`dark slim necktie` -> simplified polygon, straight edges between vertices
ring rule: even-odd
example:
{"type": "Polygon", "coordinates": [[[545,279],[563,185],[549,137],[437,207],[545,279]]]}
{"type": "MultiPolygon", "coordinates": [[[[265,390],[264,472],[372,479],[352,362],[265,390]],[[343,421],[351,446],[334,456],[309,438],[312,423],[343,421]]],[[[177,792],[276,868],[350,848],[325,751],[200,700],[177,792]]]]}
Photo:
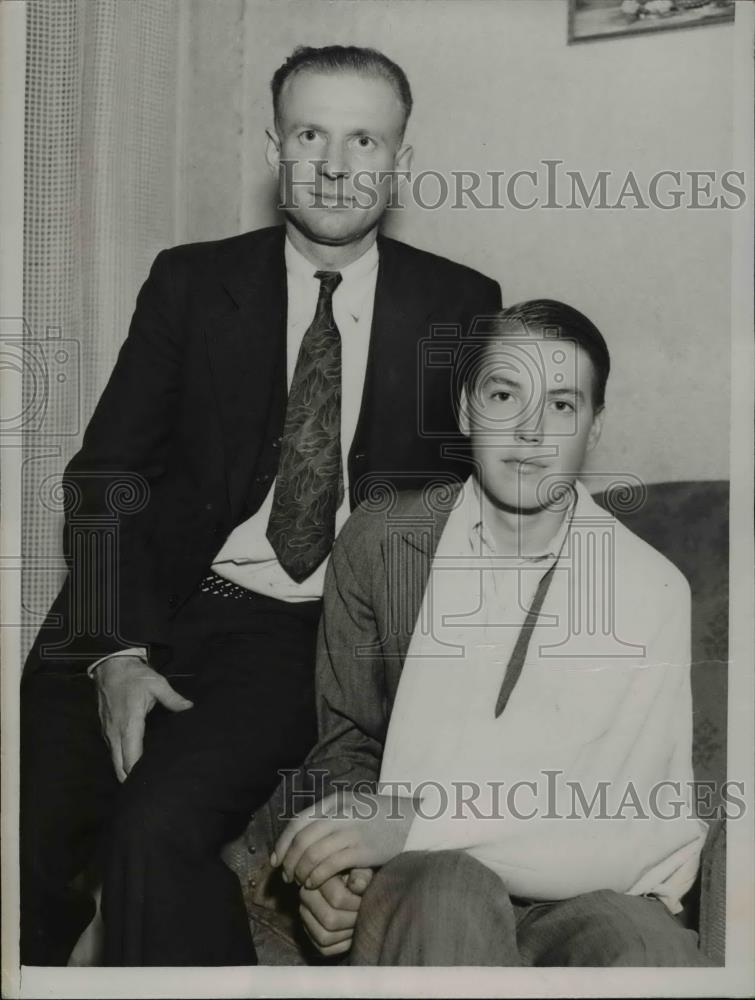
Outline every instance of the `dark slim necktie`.
{"type": "Polygon", "coordinates": [[[553,577],[556,566],[555,561],[542,578],[539,584],[534,598],[519,633],[505,672],[495,708],[495,717],[498,718],[502,713],[517,682],[522,670],[527,653],[531,637],[535,627],[546,595],[553,577]]]}
{"type": "Polygon", "coordinates": [[[335,515],[342,502],[344,491],[340,435],[341,425],[341,337],[333,316],[332,295],[342,279],[340,272],[317,271],[314,276],[320,280],[319,296],[313,320],[302,341],[288,399],[280,459],[267,535],[281,565],[291,578],[298,583],[307,578],[329,554],[335,537],[335,515]]]}
{"type": "MultiPolygon", "coordinates": [[[[537,622],[567,538],[565,533],[554,562],[541,579],[532,602],[520,631],[505,672],[495,707],[495,717],[498,718],[504,710],[522,671],[532,635],[537,622]]],[[[572,500],[567,533],[571,530],[575,508],[575,498],[573,488],[571,492],[572,500]]]]}

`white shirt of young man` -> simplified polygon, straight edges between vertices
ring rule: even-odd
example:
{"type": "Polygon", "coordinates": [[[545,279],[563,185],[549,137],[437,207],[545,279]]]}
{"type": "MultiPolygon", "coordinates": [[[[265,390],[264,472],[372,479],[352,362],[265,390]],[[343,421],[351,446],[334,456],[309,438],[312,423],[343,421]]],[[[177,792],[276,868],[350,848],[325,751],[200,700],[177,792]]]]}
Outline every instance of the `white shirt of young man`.
{"type": "Polygon", "coordinates": [[[659,896],[674,913],[695,876],[707,826],[693,815],[692,799],[689,587],[679,571],[597,505],[581,483],[565,540],[563,523],[540,565],[496,553],[481,543],[480,502],[474,483],[469,480],[440,540],[418,620],[429,625],[413,634],[390,719],[380,777],[385,792],[416,797],[422,803],[403,850],[465,850],[498,874],[511,894],[538,900],[562,899],[601,889],[659,896]],[[497,696],[521,626],[540,580],[564,542],[522,670],[501,717],[494,716],[497,696]],[[588,806],[583,807],[570,782],[580,788],[588,806]]]}

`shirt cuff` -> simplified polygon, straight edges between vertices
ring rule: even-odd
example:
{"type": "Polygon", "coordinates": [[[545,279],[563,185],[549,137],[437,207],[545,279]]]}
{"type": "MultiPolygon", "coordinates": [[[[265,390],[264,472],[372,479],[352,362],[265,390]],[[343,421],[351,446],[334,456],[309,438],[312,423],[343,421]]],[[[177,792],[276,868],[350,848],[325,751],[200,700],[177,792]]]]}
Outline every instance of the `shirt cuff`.
{"type": "Polygon", "coordinates": [[[93,679],[94,672],[99,665],[109,659],[125,656],[133,656],[142,659],[145,664],[148,663],[148,659],[146,647],[134,647],[117,651],[100,658],[88,667],[86,672],[89,677],[93,679]]]}

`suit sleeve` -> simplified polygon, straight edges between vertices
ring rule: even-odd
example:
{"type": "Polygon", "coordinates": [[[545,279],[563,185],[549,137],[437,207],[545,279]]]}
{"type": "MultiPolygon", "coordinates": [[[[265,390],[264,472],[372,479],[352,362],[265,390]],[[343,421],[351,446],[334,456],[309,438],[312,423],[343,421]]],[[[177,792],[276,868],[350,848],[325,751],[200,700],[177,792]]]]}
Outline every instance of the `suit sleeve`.
{"type": "Polygon", "coordinates": [[[478,280],[469,291],[465,299],[462,322],[463,333],[467,334],[473,327],[475,319],[479,317],[486,317],[498,313],[502,308],[502,297],[499,283],[484,276],[480,275],[478,280]]]}
{"type": "Polygon", "coordinates": [[[378,779],[387,724],[386,709],[385,671],[378,625],[370,592],[382,578],[378,546],[370,544],[370,533],[364,530],[366,519],[357,511],[336,540],[326,575],[322,616],[319,630],[316,672],[317,709],[319,738],[306,763],[308,768],[325,772],[326,791],[335,781],[350,786],[364,782],[374,787],[378,779]],[[359,572],[355,572],[353,560],[360,559],[359,572]]]}
{"type": "Polygon", "coordinates": [[[50,648],[60,646],[60,628],[65,636],[60,653],[83,664],[137,642],[148,641],[146,636],[130,634],[128,642],[120,640],[120,615],[132,587],[128,571],[138,533],[132,530],[149,504],[151,490],[163,472],[166,453],[173,432],[180,376],[182,323],[172,272],[173,251],[159,253],[140,292],[128,333],[110,377],[85,432],[81,449],[70,461],[63,475],[64,490],[69,501],[64,528],[64,551],[71,574],[45,627],[50,648]],[[111,524],[116,516],[118,533],[117,560],[112,557],[107,536],[97,530],[97,518],[111,524]]]}
{"type": "Polygon", "coordinates": [[[385,579],[379,568],[379,555],[365,538],[365,519],[358,509],[350,518],[335,541],[326,573],[322,612],[318,635],[316,670],[316,693],[318,728],[318,741],[300,768],[285,774],[277,792],[278,798],[273,817],[273,839],[277,838],[292,817],[333,792],[358,787],[364,791],[376,791],[387,728],[385,672],[379,641],[379,629],[368,587],[371,581],[385,579]],[[353,562],[360,559],[360,569],[355,574],[353,562]]]}
{"type": "Polygon", "coordinates": [[[157,256],[146,281],[140,290],[127,337],[119,353],[115,366],[87,427],[81,448],[68,465],[64,477],[82,497],[83,511],[103,514],[107,509],[107,488],[122,474],[141,477],[147,485],[161,474],[166,447],[173,426],[180,360],[180,319],[173,286],[170,252],[163,251],[157,256]]]}

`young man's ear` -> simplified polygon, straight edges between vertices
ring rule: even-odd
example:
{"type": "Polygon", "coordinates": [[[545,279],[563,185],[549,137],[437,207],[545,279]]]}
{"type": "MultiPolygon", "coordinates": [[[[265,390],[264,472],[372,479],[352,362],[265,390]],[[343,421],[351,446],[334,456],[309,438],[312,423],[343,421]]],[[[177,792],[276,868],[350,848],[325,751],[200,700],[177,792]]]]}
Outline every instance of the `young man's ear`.
{"type": "Polygon", "coordinates": [[[600,439],[603,427],[605,414],[605,408],[601,407],[595,414],[593,418],[593,422],[588,436],[587,445],[587,451],[592,451],[598,443],[600,439]]]}
{"type": "Polygon", "coordinates": [[[265,152],[266,161],[272,173],[277,177],[279,168],[280,156],[280,140],[273,126],[265,129],[267,138],[265,152]]]}
{"type": "Polygon", "coordinates": [[[458,423],[460,432],[465,436],[470,437],[471,425],[469,411],[469,400],[466,387],[463,387],[460,394],[459,402],[458,423]]]}

